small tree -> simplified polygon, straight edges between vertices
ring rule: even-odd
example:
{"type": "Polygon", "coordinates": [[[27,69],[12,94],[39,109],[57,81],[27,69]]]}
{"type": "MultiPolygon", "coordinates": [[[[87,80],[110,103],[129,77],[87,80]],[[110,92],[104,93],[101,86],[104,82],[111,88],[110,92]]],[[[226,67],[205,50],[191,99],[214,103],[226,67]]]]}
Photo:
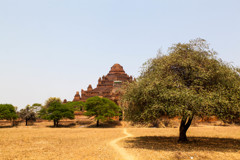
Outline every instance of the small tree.
{"type": "Polygon", "coordinates": [[[176,116],[181,117],[181,122],[179,131],[179,142],[183,142],[187,141],[186,133],[191,124],[192,121],[195,116],[205,117],[203,116],[216,116],[222,120],[232,122],[240,119],[240,74],[239,69],[216,58],[216,53],[212,50],[209,49],[209,47],[203,39],[197,39],[186,43],[179,43],[170,47],[168,55],[159,54],[156,58],[152,59],[146,63],[139,78],[134,82],[128,85],[122,98],[126,119],[137,122],[152,122],[164,115],[172,117],[176,116]]]}
{"type": "MultiPolygon", "coordinates": [[[[14,106],[10,104],[0,104],[0,119],[12,120],[16,120],[17,118],[18,117],[14,106]]],[[[14,123],[13,124],[14,126],[14,123]]]]}
{"type": "Polygon", "coordinates": [[[26,123],[26,127],[28,124],[28,122],[29,120],[36,121],[36,114],[33,109],[30,105],[27,105],[25,109],[21,109],[19,114],[20,116],[20,118],[24,119],[26,123]]]}
{"type": "Polygon", "coordinates": [[[99,120],[105,121],[105,120],[113,118],[114,116],[118,116],[119,114],[120,108],[112,101],[106,98],[101,98],[97,96],[95,96],[87,99],[85,108],[86,112],[84,114],[88,116],[95,116],[95,118],[97,121],[97,128],[99,125],[99,120]]]}
{"type": "Polygon", "coordinates": [[[30,107],[32,111],[36,113],[36,117],[40,118],[39,117],[39,114],[42,107],[42,105],[38,103],[35,103],[30,107]]]}
{"type": "Polygon", "coordinates": [[[53,120],[54,124],[54,127],[58,127],[59,123],[59,120],[64,119],[62,118],[74,119],[74,111],[70,108],[68,107],[64,104],[62,104],[60,99],[56,98],[51,98],[46,101],[46,105],[42,108],[40,112],[41,118],[49,120],[53,120]]]}

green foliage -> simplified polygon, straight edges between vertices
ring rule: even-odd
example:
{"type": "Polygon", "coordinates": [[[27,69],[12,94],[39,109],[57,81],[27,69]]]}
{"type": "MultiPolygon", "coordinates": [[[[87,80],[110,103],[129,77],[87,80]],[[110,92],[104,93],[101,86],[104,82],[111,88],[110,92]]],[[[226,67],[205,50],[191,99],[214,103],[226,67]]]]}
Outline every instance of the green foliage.
{"type": "Polygon", "coordinates": [[[39,112],[39,113],[38,117],[42,119],[46,119],[45,116],[46,118],[47,112],[47,108],[46,107],[42,107],[39,112]]]}
{"type": "Polygon", "coordinates": [[[13,120],[17,119],[18,117],[14,106],[10,104],[0,104],[0,119],[13,120]]]}
{"type": "Polygon", "coordinates": [[[69,102],[65,104],[67,106],[73,110],[76,111],[83,111],[84,107],[85,107],[85,103],[81,101],[77,101],[75,102],[69,102]]]}
{"type": "Polygon", "coordinates": [[[126,119],[137,122],[152,122],[159,118],[161,115],[176,116],[180,116],[185,123],[187,119],[191,119],[195,116],[211,116],[213,115],[225,121],[231,122],[240,119],[240,74],[239,69],[216,58],[216,52],[209,49],[209,47],[203,39],[197,39],[186,43],[179,43],[170,47],[168,55],[161,54],[145,63],[140,77],[134,82],[128,85],[122,98],[122,103],[124,108],[126,119]]]}
{"type": "Polygon", "coordinates": [[[46,102],[46,104],[40,111],[41,118],[49,120],[53,120],[54,122],[54,126],[58,126],[59,119],[60,120],[64,118],[73,119],[74,119],[74,111],[66,105],[61,103],[61,100],[58,98],[49,98],[46,102]]]}
{"type": "Polygon", "coordinates": [[[56,102],[60,102],[61,103],[62,102],[60,98],[55,97],[51,97],[47,100],[46,101],[44,107],[44,108],[48,108],[49,107],[51,103],[56,102]]]}
{"type": "Polygon", "coordinates": [[[112,101],[106,98],[101,98],[97,96],[89,98],[88,98],[86,102],[86,106],[85,108],[86,112],[84,114],[88,116],[95,116],[95,119],[99,121],[100,120],[104,121],[106,120],[110,120],[110,118],[114,117],[119,115],[120,108],[112,101]]]}
{"type": "Polygon", "coordinates": [[[58,102],[52,102],[47,110],[47,115],[46,119],[53,120],[59,120],[65,118],[74,119],[74,117],[73,110],[72,110],[65,105],[58,102]]]}

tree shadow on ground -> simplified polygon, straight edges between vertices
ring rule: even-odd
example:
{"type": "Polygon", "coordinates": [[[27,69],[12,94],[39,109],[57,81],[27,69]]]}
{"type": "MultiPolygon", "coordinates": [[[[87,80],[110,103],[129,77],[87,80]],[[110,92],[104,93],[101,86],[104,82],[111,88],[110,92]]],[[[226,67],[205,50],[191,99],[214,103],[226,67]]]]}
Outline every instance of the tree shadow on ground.
{"type": "Polygon", "coordinates": [[[125,142],[126,148],[137,148],[153,150],[177,151],[189,152],[196,151],[209,151],[230,152],[238,152],[240,149],[240,139],[223,138],[219,138],[199,137],[189,137],[189,142],[185,143],[177,143],[178,137],[174,137],[154,136],[144,136],[142,137],[128,138],[125,142]]]}
{"type": "Polygon", "coordinates": [[[93,122],[91,121],[77,121],[76,124],[79,125],[89,125],[93,122]]]}
{"type": "Polygon", "coordinates": [[[73,128],[77,125],[75,123],[71,123],[69,124],[59,124],[58,127],[54,127],[53,125],[49,126],[46,127],[53,128],[73,128]]]}
{"type": "Polygon", "coordinates": [[[98,127],[96,125],[96,123],[93,123],[87,126],[86,128],[115,128],[121,126],[122,124],[118,121],[107,121],[109,122],[100,123],[98,127]]]}
{"type": "Polygon", "coordinates": [[[13,128],[18,126],[14,126],[10,125],[12,126],[0,126],[0,128],[13,128]]]}

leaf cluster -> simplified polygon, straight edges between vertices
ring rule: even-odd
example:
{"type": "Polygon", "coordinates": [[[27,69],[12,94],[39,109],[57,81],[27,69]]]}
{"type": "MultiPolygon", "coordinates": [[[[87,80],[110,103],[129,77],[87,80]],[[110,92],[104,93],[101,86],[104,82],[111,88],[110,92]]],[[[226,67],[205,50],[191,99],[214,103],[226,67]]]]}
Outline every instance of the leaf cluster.
{"type": "Polygon", "coordinates": [[[191,117],[195,115],[202,117],[203,116],[210,116],[214,115],[225,121],[233,121],[240,118],[240,74],[239,69],[229,64],[224,62],[216,57],[216,52],[209,49],[209,47],[205,40],[201,39],[191,40],[189,43],[178,43],[169,48],[169,52],[167,55],[159,54],[157,57],[150,60],[144,64],[141,75],[136,81],[128,85],[125,90],[122,98],[122,102],[124,109],[126,118],[133,121],[143,122],[156,120],[162,115],[186,117],[191,117]]]}
{"type": "Polygon", "coordinates": [[[15,107],[13,105],[9,104],[0,104],[0,119],[13,120],[17,119],[18,118],[15,107]]]}
{"type": "Polygon", "coordinates": [[[76,101],[74,102],[69,102],[64,105],[68,106],[70,108],[75,111],[80,111],[84,110],[85,104],[84,102],[80,101],[76,101]]]}
{"type": "Polygon", "coordinates": [[[61,100],[58,98],[49,98],[46,102],[46,104],[40,111],[41,118],[49,120],[54,120],[59,121],[61,119],[66,118],[70,119],[74,119],[74,111],[66,105],[64,104],[62,104],[61,100]]]}
{"type": "Polygon", "coordinates": [[[119,115],[120,107],[118,106],[112,101],[106,98],[101,98],[97,96],[95,96],[87,99],[85,108],[86,112],[84,114],[88,116],[95,116],[96,121],[97,120],[101,120],[103,121],[107,120],[111,120],[109,119],[113,117],[119,115]]]}
{"type": "Polygon", "coordinates": [[[44,108],[48,108],[49,107],[51,103],[56,102],[61,102],[61,99],[57,97],[51,97],[47,99],[45,103],[44,108]]]}

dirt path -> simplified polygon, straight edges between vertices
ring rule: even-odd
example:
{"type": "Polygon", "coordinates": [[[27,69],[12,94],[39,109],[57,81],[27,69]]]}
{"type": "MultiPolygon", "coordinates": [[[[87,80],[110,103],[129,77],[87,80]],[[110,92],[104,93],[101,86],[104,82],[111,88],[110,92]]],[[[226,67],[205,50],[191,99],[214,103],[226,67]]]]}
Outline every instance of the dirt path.
{"type": "Polygon", "coordinates": [[[134,156],[133,156],[126,152],[127,151],[123,148],[118,146],[117,143],[118,142],[123,139],[130,137],[133,137],[133,135],[128,133],[126,127],[125,129],[124,127],[123,132],[126,136],[115,139],[110,142],[110,145],[121,155],[124,160],[133,160],[135,159],[134,156]]]}

